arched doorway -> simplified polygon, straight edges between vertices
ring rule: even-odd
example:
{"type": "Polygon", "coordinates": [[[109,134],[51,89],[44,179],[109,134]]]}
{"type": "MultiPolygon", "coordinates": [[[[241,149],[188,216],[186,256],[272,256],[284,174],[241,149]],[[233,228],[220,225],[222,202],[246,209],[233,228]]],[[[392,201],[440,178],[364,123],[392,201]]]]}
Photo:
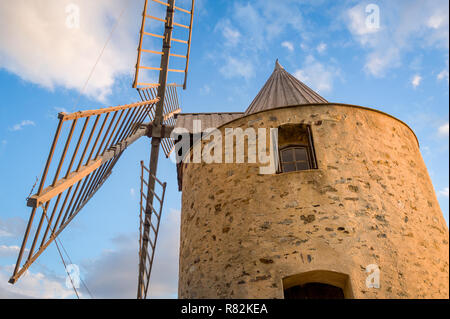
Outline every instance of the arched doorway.
{"type": "Polygon", "coordinates": [[[287,299],[345,299],[344,293],[342,289],[338,287],[331,285],[319,283],[306,283],[306,284],[294,286],[290,288],[284,290],[284,298],[287,299]]]}
{"type": "Polygon", "coordinates": [[[285,278],[283,279],[284,299],[349,299],[353,298],[349,277],[348,275],[341,273],[331,271],[317,270],[294,275],[285,278]]]}

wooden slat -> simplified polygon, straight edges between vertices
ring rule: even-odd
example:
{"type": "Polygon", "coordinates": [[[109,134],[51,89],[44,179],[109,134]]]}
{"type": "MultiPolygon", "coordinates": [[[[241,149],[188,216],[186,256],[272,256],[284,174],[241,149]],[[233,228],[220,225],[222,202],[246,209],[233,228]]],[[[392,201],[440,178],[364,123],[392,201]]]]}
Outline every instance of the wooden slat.
{"type": "Polygon", "coordinates": [[[188,41],[180,40],[181,39],[172,38],[172,41],[181,43],[188,44],[188,41]]]}
{"type": "Polygon", "coordinates": [[[166,86],[179,87],[183,87],[183,85],[182,84],[172,83],[173,84],[169,84],[166,86]]]}
{"type": "Polygon", "coordinates": [[[141,66],[138,68],[143,69],[154,70],[158,71],[162,71],[162,68],[152,67],[141,66]]]}
{"type": "Polygon", "coordinates": [[[144,90],[145,89],[150,88],[155,88],[159,87],[159,83],[139,83],[136,85],[141,86],[145,86],[144,90]]]}
{"type": "Polygon", "coordinates": [[[191,27],[185,25],[174,22],[173,24],[180,27],[188,29],[191,27]]]}
{"type": "Polygon", "coordinates": [[[187,58],[187,56],[183,55],[175,54],[171,53],[170,56],[178,57],[183,58],[187,58]]]}
{"type": "Polygon", "coordinates": [[[158,0],[151,0],[153,1],[166,6],[169,6],[169,4],[165,2],[158,0]]]}
{"type": "Polygon", "coordinates": [[[152,174],[148,168],[144,166],[144,168],[150,175],[151,173],[152,178],[162,186],[164,186],[164,183],[162,182],[152,174]]]}
{"type": "Polygon", "coordinates": [[[147,32],[143,32],[144,35],[155,37],[159,38],[164,39],[164,36],[160,35],[147,32]]]}
{"type": "Polygon", "coordinates": [[[164,53],[162,52],[155,51],[153,50],[143,49],[140,51],[144,52],[156,54],[160,55],[164,55],[164,53]]]}
{"type": "Polygon", "coordinates": [[[154,228],[153,224],[150,224],[151,228],[153,229],[154,233],[157,233],[157,231],[155,227],[154,228]]]}
{"type": "Polygon", "coordinates": [[[157,21],[159,21],[165,23],[166,23],[166,20],[164,19],[162,19],[149,15],[146,14],[145,17],[148,18],[153,19],[157,21]]]}
{"type": "Polygon", "coordinates": [[[175,9],[188,14],[192,14],[192,12],[188,10],[175,6],[174,7],[175,9]]]}
{"type": "Polygon", "coordinates": [[[87,117],[94,115],[98,115],[117,111],[124,110],[131,108],[133,108],[145,105],[157,103],[159,100],[159,98],[155,98],[155,99],[127,105],[112,107],[94,110],[82,111],[69,114],[63,112],[59,113],[58,117],[63,121],[65,121],[77,119],[87,117]]]}
{"type": "Polygon", "coordinates": [[[167,70],[170,72],[184,73],[186,71],[184,70],[170,69],[167,70]]]}
{"type": "MultiPolygon", "coordinates": [[[[161,198],[157,195],[154,189],[150,188],[148,188],[148,192],[149,190],[153,195],[160,203],[162,202],[161,198]]],[[[145,199],[147,200],[146,196],[145,199]]]]}
{"type": "Polygon", "coordinates": [[[195,0],[192,0],[192,5],[191,9],[192,11],[190,23],[189,32],[188,45],[187,52],[186,57],[187,55],[185,71],[185,76],[184,80],[183,89],[186,90],[187,86],[187,79],[189,68],[190,52],[191,48],[192,34],[194,18],[194,14],[193,14],[195,6],[195,0]]]}
{"type": "Polygon", "coordinates": [[[175,116],[177,114],[181,113],[182,110],[180,109],[178,109],[176,110],[166,114],[164,117],[164,121],[166,121],[171,118],[175,116]]]}

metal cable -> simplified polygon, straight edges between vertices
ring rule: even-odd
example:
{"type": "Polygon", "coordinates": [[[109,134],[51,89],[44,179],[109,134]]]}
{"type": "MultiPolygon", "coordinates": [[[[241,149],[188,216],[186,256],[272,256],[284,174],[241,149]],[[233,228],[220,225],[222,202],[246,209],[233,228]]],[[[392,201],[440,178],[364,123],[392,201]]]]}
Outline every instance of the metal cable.
{"type": "Polygon", "coordinates": [[[93,75],[98,64],[104,53],[104,52],[110,41],[114,32],[119,24],[120,21],[128,6],[128,0],[126,0],[124,6],[109,35],[107,40],[102,49],[99,56],[98,57],[82,89],[79,94],[75,104],[75,108],[76,107],[90,80],[93,75]]]}
{"type": "MultiPolygon", "coordinates": [[[[74,284],[72,278],[68,272],[66,263],[59,247],[58,243],[58,241],[61,246],[67,257],[70,263],[73,264],[73,263],[67,251],[58,236],[55,239],[55,244],[62,261],[67,274],[71,282],[73,288],[78,299],[80,299],[77,289],[74,284]]],[[[47,209],[43,206],[44,214],[51,231],[53,232],[53,229],[48,218],[47,213],[47,209]]],[[[80,276],[80,280],[88,293],[93,300],[94,298],[83,279],[80,276]]]]}

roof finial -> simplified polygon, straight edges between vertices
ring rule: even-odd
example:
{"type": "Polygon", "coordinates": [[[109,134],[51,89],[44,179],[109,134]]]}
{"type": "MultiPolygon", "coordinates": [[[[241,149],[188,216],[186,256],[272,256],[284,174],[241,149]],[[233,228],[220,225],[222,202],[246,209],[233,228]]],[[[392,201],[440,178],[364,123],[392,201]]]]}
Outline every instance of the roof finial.
{"type": "Polygon", "coordinates": [[[275,70],[284,69],[280,64],[279,61],[279,59],[276,59],[275,68],[275,70]]]}

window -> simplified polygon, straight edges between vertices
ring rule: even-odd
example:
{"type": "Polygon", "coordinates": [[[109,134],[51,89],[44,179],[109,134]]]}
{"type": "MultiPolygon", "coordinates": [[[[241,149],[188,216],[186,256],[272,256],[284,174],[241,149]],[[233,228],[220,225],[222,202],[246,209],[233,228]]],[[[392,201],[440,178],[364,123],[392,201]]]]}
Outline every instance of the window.
{"type": "Polygon", "coordinates": [[[307,125],[291,124],[280,126],[278,137],[279,137],[278,146],[279,144],[280,172],[288,172],[317,169],[317,165],[312,137],[310,126],[307,125]]]}
{"type": "Polygon", "coordinates": [[[288,172],[295,171],[306,170],[310,169],[310,161],[308,157],[308,152],[307,147],[301,146],[294,146],[285,148],[280,151],[281,166],[282,172],[288,172]]]}

